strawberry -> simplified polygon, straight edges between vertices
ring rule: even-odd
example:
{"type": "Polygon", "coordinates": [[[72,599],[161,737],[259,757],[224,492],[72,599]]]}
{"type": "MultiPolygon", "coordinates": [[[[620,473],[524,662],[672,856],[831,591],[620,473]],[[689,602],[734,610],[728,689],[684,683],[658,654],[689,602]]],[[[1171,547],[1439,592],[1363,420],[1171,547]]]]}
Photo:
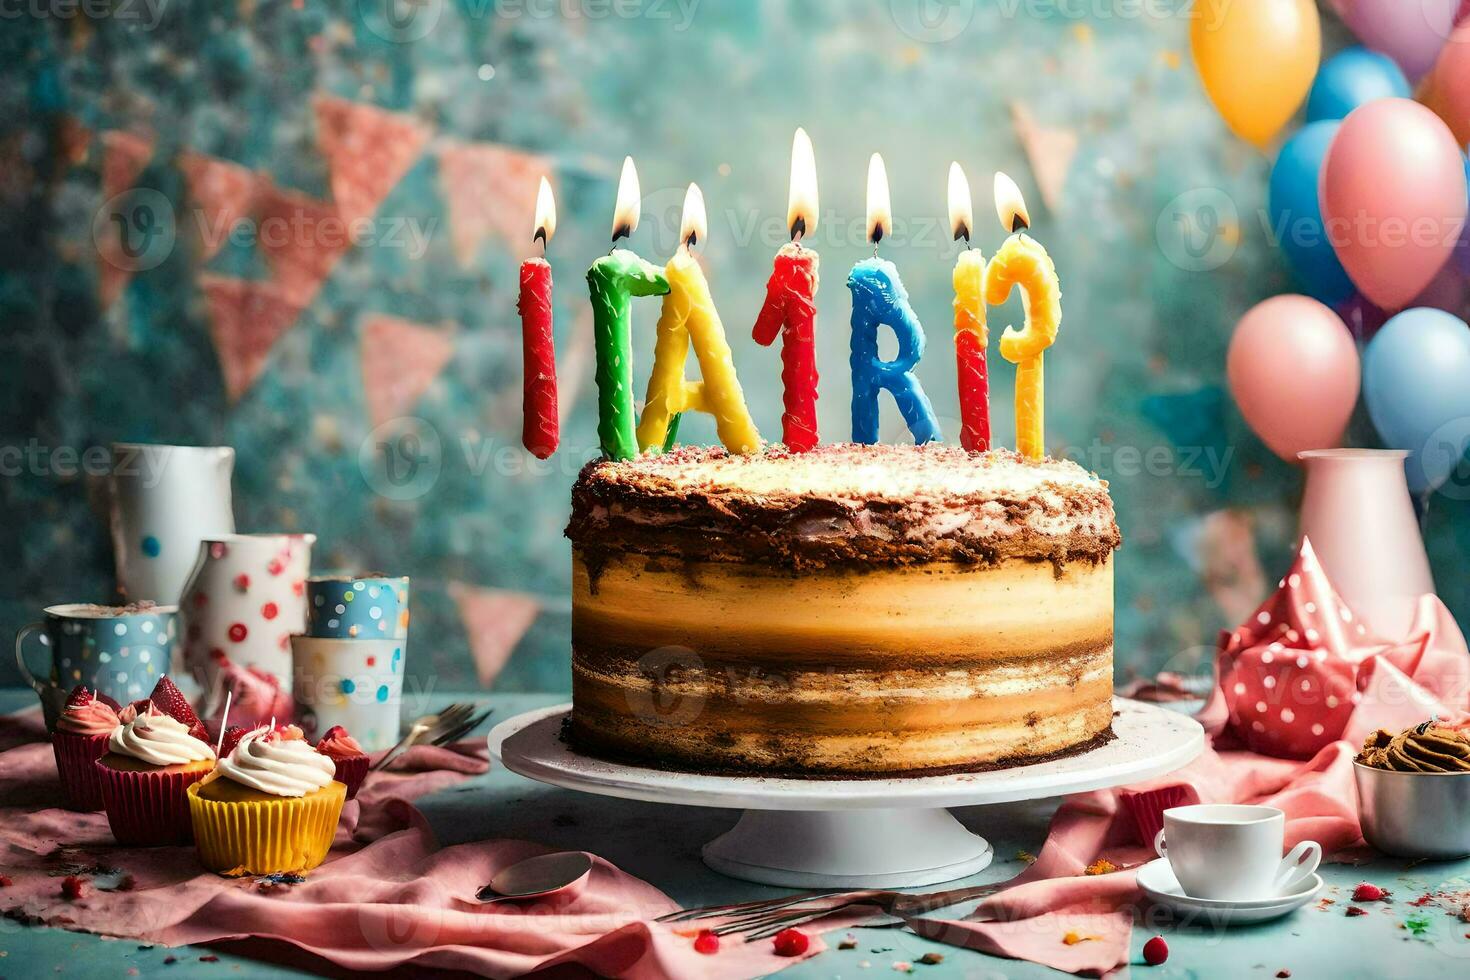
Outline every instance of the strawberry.
{"type": "Polygon", "coordinates": [[[158,709],[187,727],[191,736],[207,742],[208,736],[201,721],[187,700],[172,681],[165,675],[160,678],[151,694],[150,699],[158,709]]]}
{"type": "Polygon", "coordinates": [[[122,705],[112,697],[100,691],[95,694],[97,700],[102,702],[115,711],[121,711],[122,705]]]}
{"type": "Polygon", "coordinates": [[[95,699],[92,693],[83,685],[78,685],[72,689],[69,695],[65,706],[69,708],[77,708],[84,707],[89,704],[95,699]]]}
{"type": "Polygon", "coordinates": [[[231,754],[243,736],[249,733],[249,729],[239,726],[232,726],[225,731],[221,747],[220,758],[226,757],[231,754]]]}
{"type": "Polygon", "coordinates": [[[706,955],[712,955],[718,952],[720,945],[719,935],[710,930],[702,930],[694,940],[693,947],[696,952],[706,955]]]}
{"type": "Polygon", "coordinates": [[[342,725],[336,725],[331,728],[322,736],[322,740],[327,740],[345,737],[350,737],[348,731],[342,725]]]}
{"type": "Polygon", "coordinates": [[[1356,902],[1375,901],[1383,900],[1389,897],[1389,891],[1369,882],[1361,882],[1352,893],[1352,900],[1356,902]]]}
{"type": "Polygon", "coordinates": [[[68,876],[63,879],[61,890],[62,897],[68,900],[74,901],[80,899],[84,893],[82,880],[76,876],[68,876]]]}
{"type": "Polygon", "coordinates": [[[806,952],[809,946],[810,939],[805,933],[793,928],[787,928],[776,934],[773,939],[774,953],[779,956],[788,957],[799,956],[806,952]]]}
{"type": "Polygon", "coordinates": [[[1169,954],[1169,948],[1163,936],[1154,936],[1145,943],[1142,951],[1145,962],[1151,966],[1158,966],[1167,961],[1169,954]]]}
{"type": "Polygon", "coordinates": [[[279,741],[284,741],[305,740],[304,732],[294,724],[282,723],[276,725],[272,731],[272,740],[279,741]]]}

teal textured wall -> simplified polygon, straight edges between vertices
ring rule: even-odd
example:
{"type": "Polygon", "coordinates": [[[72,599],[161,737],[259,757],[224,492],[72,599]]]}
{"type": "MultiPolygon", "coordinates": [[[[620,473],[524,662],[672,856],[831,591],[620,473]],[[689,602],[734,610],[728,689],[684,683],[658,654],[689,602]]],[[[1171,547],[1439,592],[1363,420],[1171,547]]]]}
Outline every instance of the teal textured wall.
{"type": "MultiPolygon", "coordinates": [[[[930,341],[919,371],[951,442],[958,436],[944,193],[948,162],[961,161],[975,189],[980,245],[990,253],[1003,238],[988,203],[991,171],[1017,177],[1063,280],[1065,321],[1047,367],[1049,443],[1111,479],[1126,540],[1118,577],[1118,659],[1124,672],[1197,662],[1219,628],[1252,607],[1287,555],[1299,478],[1247,432],[1221,386],[1229,326],[1254,301],[1291,288],[1261,217],[1269,160],[1225,133],[1188,62],[1186,3],[1088,4],[987,0],[772,3],[705,0],[390,0],[137,3],[75,14],[11,17],[0,39],[0,324],[0,443],[6,445],[0,633],[19,627],[45,602],[106,597],[111,554],[90,479],[66,455],[118,439],[235,445],[239,528],[316,531],[319,568],[378,568],[415,578],[410,674],[425,683],[553,690],[567,686],[567,487],[596,444],[584,268],[604,250],[620,158],[635,155],[644,187],[644,220],[632,247],[661,263],[671,251],[685,183],[700,182],[710,208],[707,267],[755,419],[767,438],[780,434],[779,356],[748,336],[783,225],[791,131],[805,125],[816,145],[822,200],[819,356],[823,437],[847,438],[847,268],[861,256],[866,157],[885,154],[898,225],[883,254],[898,264],[930,341]],[[566,416],[561,453],[542,469],[520,451],[516,261],[528,252],[533,183],[544,167],[555,180],[562,224],[550,251],[566,416]],[[355,243],[333,219],[361,218],[355,243]]],[[[1462,574],[1448,562],[1468,526],[1443,507],[1430,513],[1443,591],[1455,607],[1462,574]]],[[[1012,439],[1011,368],[992,353],[997,436],[1012,439]]],[[[640,389],[651,362],[654,304],[641,304],[635,329],[640,389]]],[[[707,419],[685,419],[686,441],[713,440],[707,419]]],[[[993,330],[1019,317],[1019,303],[991,313],[993,330]]],[[[884,438],[905,437],[888,405],[884,438]]]]}

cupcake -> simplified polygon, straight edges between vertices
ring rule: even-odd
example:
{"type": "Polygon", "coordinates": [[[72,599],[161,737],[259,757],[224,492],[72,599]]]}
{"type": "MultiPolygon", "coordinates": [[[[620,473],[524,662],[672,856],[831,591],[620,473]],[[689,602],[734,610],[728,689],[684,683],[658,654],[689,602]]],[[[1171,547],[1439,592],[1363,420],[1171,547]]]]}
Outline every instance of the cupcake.
{"type": "Polygon", "coordinates": [[[329,729],[317,744],[317,751],[332,759],[336,766],[334,778],[346,786],[346,797],[349,801],[354,798],[369,768],[369,758],[360,745],[341,725],[329,729]]]}
{"type": "Polygon", "coordinates": [[[52,737],[53,749],[62,787],[69,807],[76,810],[93,811],[102,809],[101,781],[95,765],[96,761],[108,751],[109,737],[119,724],[116,703],[79,685],[71,693],[62,712],[58,717],[52,737]]]}
{"type": "Polygon", "coordinates": [[[187,798],[200,860],[208,869],[225,876],[307,872],[321,863],[329,850],[346,796],[346,785],[333,779],[337,763],[311,746],[293,725],[284,729],[258,728],[242,735],[209,778],[187,788],[187,798]]]}
{"type": "Polygon", "coordinates": [[[205,777],[214,768],[215,756],[211,747],[189,731],[191,726],[163,712],[148,701],[123,710],[132,717],[111,732],[107,752],[94,764],[100,779],[102,800],[115,838],[123,845],[150,846],[190,842],[192,833],[185,788],[205,777]]]}

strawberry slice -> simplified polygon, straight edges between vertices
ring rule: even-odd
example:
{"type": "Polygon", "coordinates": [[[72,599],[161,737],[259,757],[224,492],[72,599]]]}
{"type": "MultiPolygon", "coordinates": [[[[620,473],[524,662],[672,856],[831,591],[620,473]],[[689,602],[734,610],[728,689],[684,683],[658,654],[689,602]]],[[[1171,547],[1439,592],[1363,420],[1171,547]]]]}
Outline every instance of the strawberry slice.
{"type": "Polygon", "coordinates": [[[187,727],[191,736],[207,741],[207,734],[201,721],[183,694],[166,675],[161,677],[150,695],[150,699],[158,709],[187,727]]]}
{"type": "Polygon", "coordinates": [[[220,753],[221,758],[229,756],[244,736],[251,730],[241,726],[232,726],[225,731],[220,753]]]}
{"type": "Polygon", "coordinates": [[[69,695],[65,706],[69,708],[77,708],[84,707],[89,704],[95,699],[92,693],[83,685],[78,685],[72,689],[69,695]]]}
{"type": "Polygon", "coordinates": [[[342,725],[336,725],[329,729],[322,737],[320,741],[324,741],[344,737],[350,737],[348,731],[342,725]]]}

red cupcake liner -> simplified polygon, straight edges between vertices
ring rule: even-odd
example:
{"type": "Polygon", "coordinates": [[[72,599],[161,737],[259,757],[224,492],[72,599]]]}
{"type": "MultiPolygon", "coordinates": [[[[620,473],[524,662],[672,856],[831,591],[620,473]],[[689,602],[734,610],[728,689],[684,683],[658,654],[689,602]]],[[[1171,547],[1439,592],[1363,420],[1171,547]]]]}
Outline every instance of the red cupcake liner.
{"type": "Polygon", "coordinates": [[[108,752],[109,734],[83,735],[58,731],[52,734],[52,743],[59,776],[69,808],[81,811],[94,811],[102,809],[101,780],[95,766],[96,760],[108,752]]]}
{"type": "Polygon", "coordinates": [[[1195,804],[1199,802],[1198,794],[1191,786],[1178,784],[1149,791],[1139,792],[1124,790],[1120,791],[1120,801],[1131,816],[1140,843],[1152,849],[1157,835],[1163,828],[1163,811],[1173,807],[1195,804]]]}
{"type": "Polygon", "coordinates": [[[168,770],[126,771],[113,769],[100,761],[94,764],[100,778],[103,803],[114,836],[120,844],[134,846],[155,846],[193,842],[192,820],[186,794],[187,787],[208,775],[209,769],[188,771],[168,770]]]}
{"type": "Polygon", "coordinates": [[[346,799],[350,800],[354,798],[368,771],[370,760],[366,754],[334,759],[336,767],[334,778],[346,786],[346,799]]]}

